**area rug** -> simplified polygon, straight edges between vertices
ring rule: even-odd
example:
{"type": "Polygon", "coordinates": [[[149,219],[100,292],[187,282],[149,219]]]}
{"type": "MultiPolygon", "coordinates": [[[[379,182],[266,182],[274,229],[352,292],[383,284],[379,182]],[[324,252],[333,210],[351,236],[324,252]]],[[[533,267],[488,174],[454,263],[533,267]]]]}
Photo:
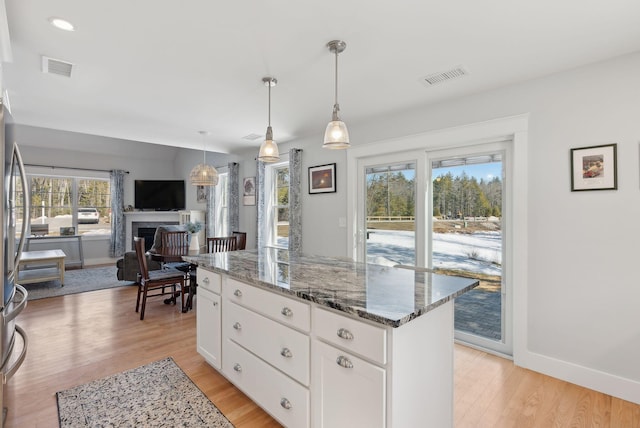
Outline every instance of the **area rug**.
{"type": "Polygon", "coordinates": [[[130,281],[119,281],[116,276],[117,267],[113,266],[107,267],[103,267],[67,270],[65,274],[64,286],[57,280],[29,284],[23,285],[29,293],[28,300],[33,300],[64,295],[117,287],[134,284],[130,281]]]}
{"type": "Polygon", "coordinates": [[[58,413],[61,428],[74,427],[208,427],[233,428],[231,423],[169,357],[149,364],[63,391],[57,393],[58,413]]]}

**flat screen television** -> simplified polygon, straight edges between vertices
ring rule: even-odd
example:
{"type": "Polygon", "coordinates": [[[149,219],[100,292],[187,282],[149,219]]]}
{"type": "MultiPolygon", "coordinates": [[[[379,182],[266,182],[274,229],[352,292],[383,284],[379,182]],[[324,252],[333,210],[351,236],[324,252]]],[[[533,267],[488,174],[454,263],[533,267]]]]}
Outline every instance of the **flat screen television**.
{"type": "Polygon", "coordinates": [[[181,210],[185,209],[185,180],[135,180],[135,209],[144,210],[169,211],[170,210],[181,210]]]}

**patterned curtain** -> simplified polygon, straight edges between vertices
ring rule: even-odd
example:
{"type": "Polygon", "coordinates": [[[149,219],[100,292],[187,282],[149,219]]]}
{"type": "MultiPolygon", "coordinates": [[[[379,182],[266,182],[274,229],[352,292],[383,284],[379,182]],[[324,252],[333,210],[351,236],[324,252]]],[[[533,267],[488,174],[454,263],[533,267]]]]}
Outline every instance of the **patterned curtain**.
{"type": "Polygon", "coordinates": [[[125,231],[124,208],[124,176],[127,171],[119,170],[112,170],[110,173],[111,210],[111,226],[110,257],[119,257],[124,255],[125,251],[125,231]]]}
{"type": "Polygon", "coordinates": [[[289,152],[289,242],[289,252],[292,254],[300,254],[302,250],[302,209],[301,205],[302,157],[302,149],[291,148],[289,152]]]}
{"type": "Polygon", "coordinates": [[[257,181],[256,185],[257,211],[257,248],[259,249],[263,248],[266,244],[265,228],[266,226],[265,222],[266,220],[265,216],[266,212],[265,187],[265,164],[257,159],[257,181]]]}
{"type": "Polygon", "coordinates": [[[232,231],[239,231],[239,164],[235,162],[228,163],[228,180],[227,199],[228,219],[229,229],[226,234],[230,236],[232,231]]]}

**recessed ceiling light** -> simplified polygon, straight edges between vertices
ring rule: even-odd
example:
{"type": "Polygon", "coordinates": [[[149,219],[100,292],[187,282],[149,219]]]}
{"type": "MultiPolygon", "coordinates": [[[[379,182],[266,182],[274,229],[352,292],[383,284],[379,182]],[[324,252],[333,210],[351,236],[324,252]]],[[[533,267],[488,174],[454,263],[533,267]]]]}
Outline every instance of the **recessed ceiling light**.
{"type": "Polygon", "coordinates": [[[67,31],[74,31],[75,29],[73,25],[68,21],[61,18],[53,17],[49,18],[50,23],[57,28],[67,31]]]}

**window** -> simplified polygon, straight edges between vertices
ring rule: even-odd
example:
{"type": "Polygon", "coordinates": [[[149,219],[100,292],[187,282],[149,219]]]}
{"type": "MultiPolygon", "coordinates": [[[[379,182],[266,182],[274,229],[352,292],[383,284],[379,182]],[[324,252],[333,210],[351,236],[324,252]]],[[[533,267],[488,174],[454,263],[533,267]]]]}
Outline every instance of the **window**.
{"type": "Polygon", "coordinates": [[[214,236],[227,236],[231,234],[229,228],[228,199],[228,185],[229,173],[221,173],[219,176],[219,181],[217,185],[212,188],[215,193],[215,217],[216,221],[214,223],[214,236]]]}
{"type": "Polygon", "coordinates": [[[43,235],[52,236],[80,234],[87,235],[110,235],[110,184],[108,179],[96,178],[65,177],[29,175],[28,179],[30,184],[30,226],[29,231],[31,235],[43,235]]]}
{"type": "Polygon", "coordinates": [[[287,162],[267,166],[265,170],[265,187],[267,190],[266,222],[267,226],[267,245],[280,248],[288,248],[289,240],[289,164],[287,162]]]}

